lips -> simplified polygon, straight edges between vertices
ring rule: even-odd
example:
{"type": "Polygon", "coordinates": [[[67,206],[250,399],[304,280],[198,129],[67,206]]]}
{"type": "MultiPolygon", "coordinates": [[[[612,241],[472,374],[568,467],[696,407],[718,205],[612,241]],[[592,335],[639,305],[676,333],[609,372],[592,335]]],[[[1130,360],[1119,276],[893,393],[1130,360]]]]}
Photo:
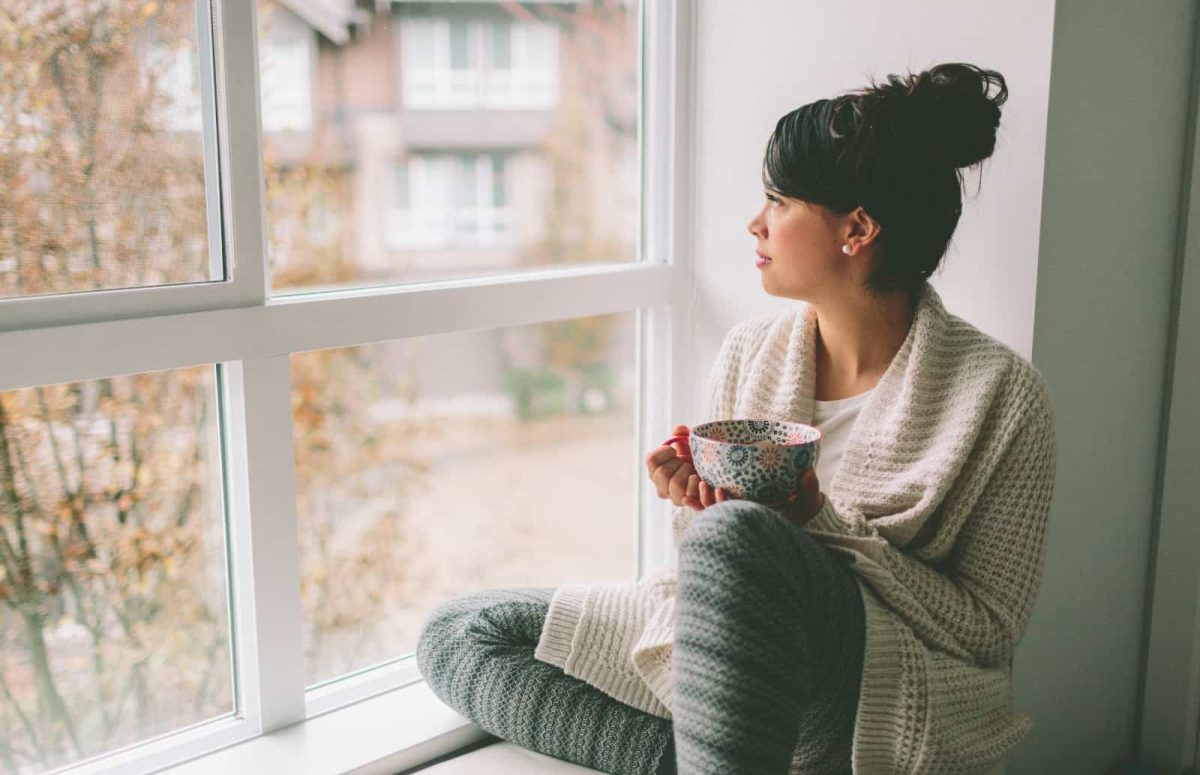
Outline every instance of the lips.
{"type": "Polygon", "coordinates": [[[771,261],[771,259],[763,254],[758,252],[756,252],[757,257],[759,262],[771,261]]]}

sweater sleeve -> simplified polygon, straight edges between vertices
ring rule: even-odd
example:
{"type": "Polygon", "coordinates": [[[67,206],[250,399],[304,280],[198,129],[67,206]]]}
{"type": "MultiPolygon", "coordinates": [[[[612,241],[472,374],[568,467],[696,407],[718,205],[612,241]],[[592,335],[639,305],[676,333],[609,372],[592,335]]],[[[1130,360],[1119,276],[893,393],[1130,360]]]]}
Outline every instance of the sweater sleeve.
{"type": "Polygon", "coordinates": [[[990,668],[1008,665],[1013,646],[1025,630],[1033,608],[1044,563],[1045,535],[1051,504],[1055,471],[1055,440],[1048,394],[1042,407],[1026,413],[1006,445],[973,510],[963,526],[943,572],[893,546],[858,514],[841,515],[827,497],[823,508],[804,528],[824,543],[853,550],[858,571],[873,582],[888,585],[889,597],[904,609],[898,612],[916,629],[923,630],[930,642],[942,644],[948,653],[990,668]]]}
{"type": "MultiPolygon", "coordinates": [[[[706,382],[703,421],[732,418],[735,400],[739,386],[741,355],[748,327],[763,318],[759,317],[737,324],[725,336],[712,365],[706,382]]],[[[674,506],[672,520],[673,541],[677,551],[680,546],[684,530],[698,511],[686,506],[674,506]]]]}

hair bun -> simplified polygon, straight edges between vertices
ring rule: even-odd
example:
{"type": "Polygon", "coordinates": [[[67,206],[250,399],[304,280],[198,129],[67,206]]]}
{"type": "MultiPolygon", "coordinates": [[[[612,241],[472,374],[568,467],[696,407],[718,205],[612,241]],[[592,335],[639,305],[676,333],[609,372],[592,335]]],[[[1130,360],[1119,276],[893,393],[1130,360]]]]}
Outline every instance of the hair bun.
{"type": "Polygon", "coordinates": [[[957,169],[975,164],[990,156],[994,150],[1001,106],[1009,97],[1005,80],[1000,73],[963,63],[945,63],[914,75],[900,76],[890,73],[885,84],[876,84],[859,91],[874,143],[902,146],[937,164],[957,169]],[[998,93],[990,95],[992,84],[998,85],[998,93]]]}

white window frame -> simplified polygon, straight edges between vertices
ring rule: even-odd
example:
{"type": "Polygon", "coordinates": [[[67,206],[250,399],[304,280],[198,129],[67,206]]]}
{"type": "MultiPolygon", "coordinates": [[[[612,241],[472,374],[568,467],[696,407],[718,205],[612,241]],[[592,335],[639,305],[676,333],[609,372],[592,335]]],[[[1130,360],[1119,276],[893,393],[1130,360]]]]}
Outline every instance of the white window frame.
{"type": "MultiPolygon", "coordinates": [[[[638,318],[636,449],[650,449],[678,419],[672,407],[689,406],[697,387],[675,376],[689,373],[685,336],[692,326],[690,127],[693,22],[690,5],[676,0],[648,3],[644,6],[641,139],[643,176],[638,263],[563,268],[449,281],[269,296],[254,2],[198,0],[199,38],[213,40],[205,73],[206,168],[221,179],[207,178],[211,200],[219,200],[220,239],[235,276],[225,283],[0,300],[0,391],[218,363],[230,551],[237,715],[191,727],[66,768],[69,773],[227,772],[231,771],[384,772],[429,760],[482,736],[482,732],[437,701],[422,682],[410,657],[307,691],[303,662],[289,356],[297,352],[633,311],[638,318]]],[[[640,454],[627,461],[638,485],[629,502],[636,515],[638,576],[671,562],[670,510],[646,479],[640,454]]]]}

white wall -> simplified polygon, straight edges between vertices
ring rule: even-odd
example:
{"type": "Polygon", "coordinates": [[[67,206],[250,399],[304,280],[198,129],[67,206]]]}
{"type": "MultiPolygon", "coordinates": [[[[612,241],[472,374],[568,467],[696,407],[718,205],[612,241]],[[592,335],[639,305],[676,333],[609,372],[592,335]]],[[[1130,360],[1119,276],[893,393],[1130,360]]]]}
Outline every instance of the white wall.
{"type": "Polygon", "coordinates": [[[1008,344],[1044,370],[1055,397],[1060,470],[1048,541],[1047,566],[1033,621],[1016,654],[1016,708],[1034,716],[1035,728],[1010,759],[1009,773],[1095,774],[1132,754],[1161,392],[1173,257],[1193,12],[1187,0],[1151,4],[1034,0],[998,4],[949,0],[861,0],[851,5],[791,0],[697,0],[694,132],[695,323],[690,335],[689,411],[678,422],[696,417],[702,385],[722,336],[739,319],[793,305],[763,292],[746,224],[761,204],[760,167],[764,145],[777,119],[796,106],[899,73],[947,61],[965,61],[1002,72],[1011,94],[1003,109],[995,154],[966,179],[963,215],[935,284],[950,309],[1008,344]],[[1096,457],[1121,438],[1120,454],[1096,457]],[[1047,114],[1054,129],[1047,144],[1047,114]]]}
{"type": "Polygon", "coordinates": [[[964,212],[934,283],[948,306],[1028,357],[1031,349],[1053,5],[1047,0],[994,4],[939,0],[899,2],[872,0],[847,5],[789,0],[756,0],[752,3],[700,0],[697,11],[697,65],[695,134],[696,238],[696,350],[702,357],[734,322],[750,314],[785,309],[794,302],[765,295],[754,261],[754,240],[745,227],[762,203],[760,168],[766,142],[779,117],[802,104],[867,85],[869,75],[880,81],[893,72],[920,71],[940,62],[965,61],[1002,72],[1009,84],[1010,98],[1002,112],[995,154],[981,169],[965,174],[964,212]]]}

